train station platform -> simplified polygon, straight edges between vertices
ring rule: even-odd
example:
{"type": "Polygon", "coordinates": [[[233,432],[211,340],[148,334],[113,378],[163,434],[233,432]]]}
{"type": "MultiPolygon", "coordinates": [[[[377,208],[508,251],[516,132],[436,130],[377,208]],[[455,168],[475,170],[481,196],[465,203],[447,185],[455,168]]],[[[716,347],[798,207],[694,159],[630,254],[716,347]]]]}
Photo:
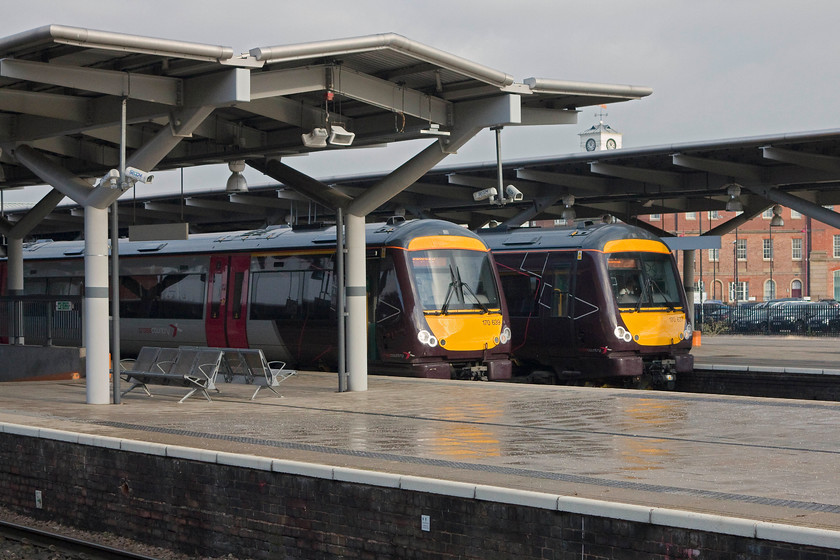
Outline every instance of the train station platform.
{"type": "MultiPolygon", "coordinates": [[[[84,381],[2,383],[0,390],[0,430],[8,433],[75,434],[58,438],[83,443],[102,438],[138,452],[219,459],[226,454],[259,458],[303,474],[351,479],[364,471],[375,484],[448,489],[470,497],[554,504],[599,515],[840,549],[840,404],[836,403],[597,388],[412,379],[371,376],[367,392],[338,393],[335,373],[301,372],[281,385],[282,399],[268,393],[251,402],[252,389],[243,385],[228,385],[211,402],[195,397],[179,405],[184,388],[155,386],[153,399],[140,392],[126,394],[121,405],[86,405],[84,381]]],[[[697,361],[714,361],[752,346],[705,338],[697,361]]]]}

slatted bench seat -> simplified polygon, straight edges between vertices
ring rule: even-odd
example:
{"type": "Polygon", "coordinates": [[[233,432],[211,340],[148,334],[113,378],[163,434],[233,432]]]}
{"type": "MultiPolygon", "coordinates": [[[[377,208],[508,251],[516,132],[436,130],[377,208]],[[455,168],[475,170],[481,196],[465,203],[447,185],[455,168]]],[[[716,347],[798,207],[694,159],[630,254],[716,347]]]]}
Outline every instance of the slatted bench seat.
{"type": "Polygon", "coordinates": [[[223,353],[220,349],[183,347],[177,348],[143,347],[132,365],[120,373],[122,378],[132,383],[131,387],[122,393],[124,395],[136,388],[140,387],[151,397],[148,385],[182,385],[191,389],[179,402],[181,403],[198,391],[210,402],[209,390],[217,390],[215,384],[223,353]]]}
{"type": "Polygon", "coordinates": [[[267,388],[278,396],[282,396],[275,389],[281,382],[296,374],[296,370],[286,369],[286,363],[282,361],[267,361],[261,349],[220,348],[223,354],[220,370],[222,380],[226,383],[242,383],[256,385],[256,389],[251,398],[253,401],[262,388],[267,388]]]}
{"type": "Polygon", "coordinates": [[[147,385],[183,385],[191,389],[179,402],[183,402],[198,391],[208,400],[211,400],[207,390],[219,391],[217,386],[218,374],[222,372],[222,380],[226,383],[240,383],[256,385],[256,389],[251,397],[253,401],[262,388],[267,388],[277,395],[281,396],[275,389],[282,381],[296,374],[296,370],[286,369],[283,361],[267,361],[261,349],[220,348],[183,346],[178,348],[143,347],[134,361],[129,365],[130,360],[121,360],[121,377],[132,384],[122,395],[126,394],[136,388],[141,388],[148,396],[152,395],[147,385]]]}

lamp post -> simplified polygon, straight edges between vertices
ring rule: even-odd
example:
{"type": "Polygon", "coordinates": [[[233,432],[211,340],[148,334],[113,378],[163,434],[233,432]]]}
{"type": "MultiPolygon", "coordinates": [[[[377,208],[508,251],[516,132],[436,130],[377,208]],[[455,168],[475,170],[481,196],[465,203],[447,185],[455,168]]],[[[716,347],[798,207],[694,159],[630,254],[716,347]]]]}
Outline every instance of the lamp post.
{"type": "Polygon", "coordinates": [[[782,216],[782,207],[778,204],[773,206],[772,211],[772,217],[769,223],[768,229],[769,233],[770,255],[770,277],[771,299],[776,298],[776,293],[775,284],[773,280],[774,256],[774,248],[772,234],[772,227],[780,227],[784,225],[784,222],[782,216]]]}
{"type": "Polygon", "coordinates": [[[736,227],[735,232],[735,240],[733,243],[733,267],[734,280],[733,287],[734,303],[737,308],[738,302],[738,258],[737,254],[738,250],[738,230],[736,227]]]}

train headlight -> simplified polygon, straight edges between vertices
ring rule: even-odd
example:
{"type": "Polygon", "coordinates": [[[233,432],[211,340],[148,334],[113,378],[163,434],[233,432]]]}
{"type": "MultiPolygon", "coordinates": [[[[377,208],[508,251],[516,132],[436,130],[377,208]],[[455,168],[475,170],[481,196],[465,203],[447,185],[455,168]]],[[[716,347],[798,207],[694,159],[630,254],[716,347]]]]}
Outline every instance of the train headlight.
{"type": "Polygon", "coordinates": [[[690,322],[686,322],[686,323],[683,334],[685,340],[690,340],[692,336],[693,330],[693,328],[690,322]]]}
{"type": "Polygon", "coordinates": [[[419,331],[417,336],[419,341],[423,344],[433,348],[438,345],[438,339],[426,330],[425,329],[419,331]]]}
{"type": "Polygon", "coordinates": [[[622,326],[617,326],[614,331],[614,334],[617,338],[626,342],[631,342],[633,339],[633,335],[622,326]]]}
{"type": "Polygon", "coordinates": [[[500,340],[502,344],[505,344],[510,341],[511,337],[511,332],[509,328],[505,326],[500,335],[500,340]]]}
{"type": "Polygon", "coordinates": [[[418,339],[421,344],[428,344],[429,340],[432,336],[428,331],[424,330],[420,330],[417,335],[418,339]]]}

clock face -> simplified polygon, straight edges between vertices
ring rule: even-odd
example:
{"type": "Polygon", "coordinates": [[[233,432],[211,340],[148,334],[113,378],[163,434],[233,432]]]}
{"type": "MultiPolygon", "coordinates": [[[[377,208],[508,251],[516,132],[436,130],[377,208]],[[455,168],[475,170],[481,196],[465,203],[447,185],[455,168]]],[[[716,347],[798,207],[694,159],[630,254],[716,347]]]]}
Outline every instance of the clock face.
{"type": "Polygon", "coordinates": [[[586,142],[585,146],[587,151],[595,151],[596,147],[596,142],[593,138],[589,138],[586,142]]]}
{"type": "Polygon", "coordinates": [[[609,150],[616,149],[616,141],[611,138],[606,141],[606,148],[609,150]]]}

